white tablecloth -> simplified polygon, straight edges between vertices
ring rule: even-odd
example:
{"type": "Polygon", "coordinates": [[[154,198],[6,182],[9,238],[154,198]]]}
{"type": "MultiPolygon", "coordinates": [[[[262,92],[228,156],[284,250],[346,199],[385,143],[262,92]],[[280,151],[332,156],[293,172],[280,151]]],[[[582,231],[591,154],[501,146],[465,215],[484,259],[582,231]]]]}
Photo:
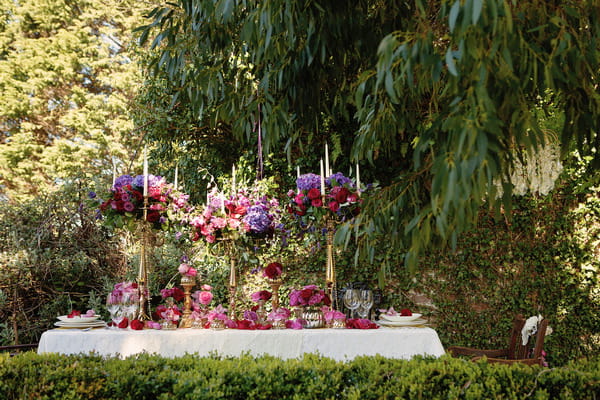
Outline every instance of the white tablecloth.
{"type": "Polygon", "coordinates": [[[170,357],[196,353],[202,355],[207,355],[215,352],[224,356],[238,356],[244,353],[249,353],[256,356],[267,354],[285,359],[301,357],[305,353],[313,353],[339,360],[349,360],[362,355],[380,355],[391,358],[409,359],[416,355],[442,356],[445,352],[436,331],[430,328],[382,328],[373,330],[339,329],[269,330],[262,331],[242,330],[179,329],[174,331],[146,330],[137,331],[129,330],[95,329],[87,331],[72,329],[54,329],[44,333],[39,342],[38,353],[85,354],[92,352],[98,354],[124,357],[143,352],[170,357]]]}

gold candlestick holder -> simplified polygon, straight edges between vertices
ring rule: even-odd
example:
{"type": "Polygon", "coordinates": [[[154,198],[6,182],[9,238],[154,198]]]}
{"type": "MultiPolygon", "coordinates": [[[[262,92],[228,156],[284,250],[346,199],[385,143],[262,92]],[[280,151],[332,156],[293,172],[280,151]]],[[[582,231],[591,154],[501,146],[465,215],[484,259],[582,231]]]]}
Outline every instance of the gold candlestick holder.
{"type": "Polygon", "coordinates": [[[147,223],[148,197],[144,196],[143,219],[139,231],[141,239],[140,258],[140,263],[137,280],[139,293],[139,306],[136,318],[141,321],[146,321],[151,319],[148,312],[150,308],[150,299],[148,285],[148,256],[147,252],[150,244],[150,237],[151,233],[149,224],[147,223]]]}
{"type": "Polygon", "coordinates": [[[330,297],[332,304],[332,309],[337,309],[336,282],[336,276],[334,254],[334,248],[333,243],[335,228],[335,224],[334,220],[328,218],[326,221],[326,227],[327,231],[326,236],[327,241],[326,248],[326,294],[330,297]]]}
{"type": "Polygon", "coordinates": [[[282,283],[280,279],[273,279],[270,284],[271,284],[272,295],[271,302],[272,306],[272,310],[274,311],[278,309],[280,305],[278,292],[280,287],[282,283]]]}
{"type": "Polygon", "coordinates": [[[183,313],[182,318],[179,325],[180,328],[191,328],[194,321],[191,317],[192,311],[192,304],[191,291],[195,284],[195,278],[192,276],[183,275],[181,279],[181,284],[184,289],[184,309],[183,313]]]}
{"type": "Polygon", "coordinates": [[[237,288],[237,282],[235,265],[235,261],[233,257],[234,256],[230,256],[230,266],[229,289],[230,296],[229,301],[229,315],[230,319],[235,320],[236,314],[236,302],[235,300],[237,288]]]}

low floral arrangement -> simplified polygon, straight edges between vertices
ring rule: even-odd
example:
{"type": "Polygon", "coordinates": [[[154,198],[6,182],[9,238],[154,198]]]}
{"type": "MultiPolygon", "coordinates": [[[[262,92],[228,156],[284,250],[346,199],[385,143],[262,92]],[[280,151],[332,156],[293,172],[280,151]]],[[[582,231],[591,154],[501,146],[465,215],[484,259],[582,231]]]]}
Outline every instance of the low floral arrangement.
{"type": "Polygon", "coordinates": [[[311,306],[331,306],[331,300],[324,290],[319,289],[316,285],[306,285],[303,289],[297,290],[292,290],[289,296],[290,306],[294,307],[311,306]]]}
{"type": "MultiPolygon", "coordinates": [[[[122,175],[116,179],[114,185],[104,199],[99,198],[96,193],[90,192],[89,196],[94,203],[98,205],[100,213],[106,225],[118,228],[126,228],[132,231],[135,229],[135,223],[143,219],[144,195],[143,197],[144,175],[138,175],[134,177],[129,175],[122,175]]],[[[176,190],[160,176],[148,175],[148,207],[146,219],[156,229],[166,229],[173,222],[178,222],[182,219],[181,215],[187,211],[189,196],[176,190]]]]}
{"type": "Polygon", "coordinates": [[[214,189],[208,195],[208,201],[205,206],[197,209],[189,218],[189,224],[193,227],[192,240],[197,241],[202,238],[210,243],[214,243],[218,240],[235,240],[243,236],[262,238],[272,235],[280,219],[279,204],[277,200],[243,190],[238,191],[233,195],[227,196],[214,189]]]}
{"type": "Polygon", "coordinates": [[[325,215],[338,221],[343,221],[351,219],[360,213],[361,200],[359,190],[353,180],[338,172],[324,179],[325,187],[325,193],[322,193],[321,184],[321,176],[310,173],[299,176],[296,181],[297,187],[296,191],[291,190],[287,193],[290,200],[288,206],[288,212],[293,215],[299,218],[306,223],[312,221],[321,220],[325,215]]]}
{"type": "Polygon", "coordinates": [[[165,304],[158,305],[154,313],[154,317],[157,319],[170,322],[174,325],[178,325],[181,315],[182,317],[182,312],[180,308],[176,303],[179,303],[183,301],[185,296],[183,292],[180,288],[176,287],[172,288],[161,289],[161,296],[165,302],[165,304]]]}
{"type": "Polygon", "coordinates": [[[91,309],[86,311],[86,313],[82,314],[81,311],[76,310],[72,310],[67,316],[67,318],[73,318],[77,317],[84,318],[91,318],[97,316],[97,315],[93,309],[91,309]]]}
{"type": "Polygon", "coordinates": [[[192,295],[192,312],[190,317],[194,320],[198,321],[203,322],[204,327],[207,327],[209,310],[208,307],[211,303],[213,299],[212,286],[205,284],[201,286],[201,290],[195,291],[192,295]]]}
{"type": "Polygon", "coordinates": [[[331,324],[335,320],[341,319],[345,319],[346,315],[342,312],[332,309],[326,306],[322,308],[322,309],[325,319],[325,320],[327,324],[331,324]]]}
{"type": "Polygon", "coordinates": [[[137,303],[139,300],[139,288],[137,282],[126,281],[124,282],[120,282],[114,285],[113,290],[108,294],[107,304],[137,303]]]}

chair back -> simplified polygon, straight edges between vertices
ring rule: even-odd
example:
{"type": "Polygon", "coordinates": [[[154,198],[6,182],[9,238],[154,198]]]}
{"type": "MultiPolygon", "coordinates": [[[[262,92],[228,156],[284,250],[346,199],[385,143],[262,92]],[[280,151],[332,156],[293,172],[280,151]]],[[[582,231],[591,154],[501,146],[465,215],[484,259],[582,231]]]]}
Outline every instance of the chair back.
{"type": "Polygon", "coordinates": [[[542,363],[542,352],[548,323],[547,319],[542,319],[542,321],[538,323],[536,335],[530,336],[526,345],[523,345],[522,340],[522,330],[527,320],[521,315],[517,315],[514,320],[512,331],[510,336],[510,340],[508,348],[508,354],[507,359],[534,359],[539,360],[540,366],[542,363]]]}

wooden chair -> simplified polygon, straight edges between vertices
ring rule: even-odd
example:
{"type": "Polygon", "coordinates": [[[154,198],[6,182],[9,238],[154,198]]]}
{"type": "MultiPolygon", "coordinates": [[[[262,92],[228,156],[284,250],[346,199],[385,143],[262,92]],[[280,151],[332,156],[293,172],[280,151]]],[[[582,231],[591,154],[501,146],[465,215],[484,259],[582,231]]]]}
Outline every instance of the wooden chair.
{"type": "Polygon", "coordinates": [[[544,319],[538,324],[537,333],[529,338],[527,345],[522,345],[522,330],[525,324],[526,320],[522,315],[516,315],[514,321],[507,349],[487,350],[456,346],[452,346],[446,349],[453,356],[473,356],[471,360],[475,361],[480,359],[485,356],[488,362],[508,364],[521,363],[529,365],[533,365],[537,364],[543,367],[543,361],[542,353],[545,336],[548,325],[548,321],[544,319]]]}

